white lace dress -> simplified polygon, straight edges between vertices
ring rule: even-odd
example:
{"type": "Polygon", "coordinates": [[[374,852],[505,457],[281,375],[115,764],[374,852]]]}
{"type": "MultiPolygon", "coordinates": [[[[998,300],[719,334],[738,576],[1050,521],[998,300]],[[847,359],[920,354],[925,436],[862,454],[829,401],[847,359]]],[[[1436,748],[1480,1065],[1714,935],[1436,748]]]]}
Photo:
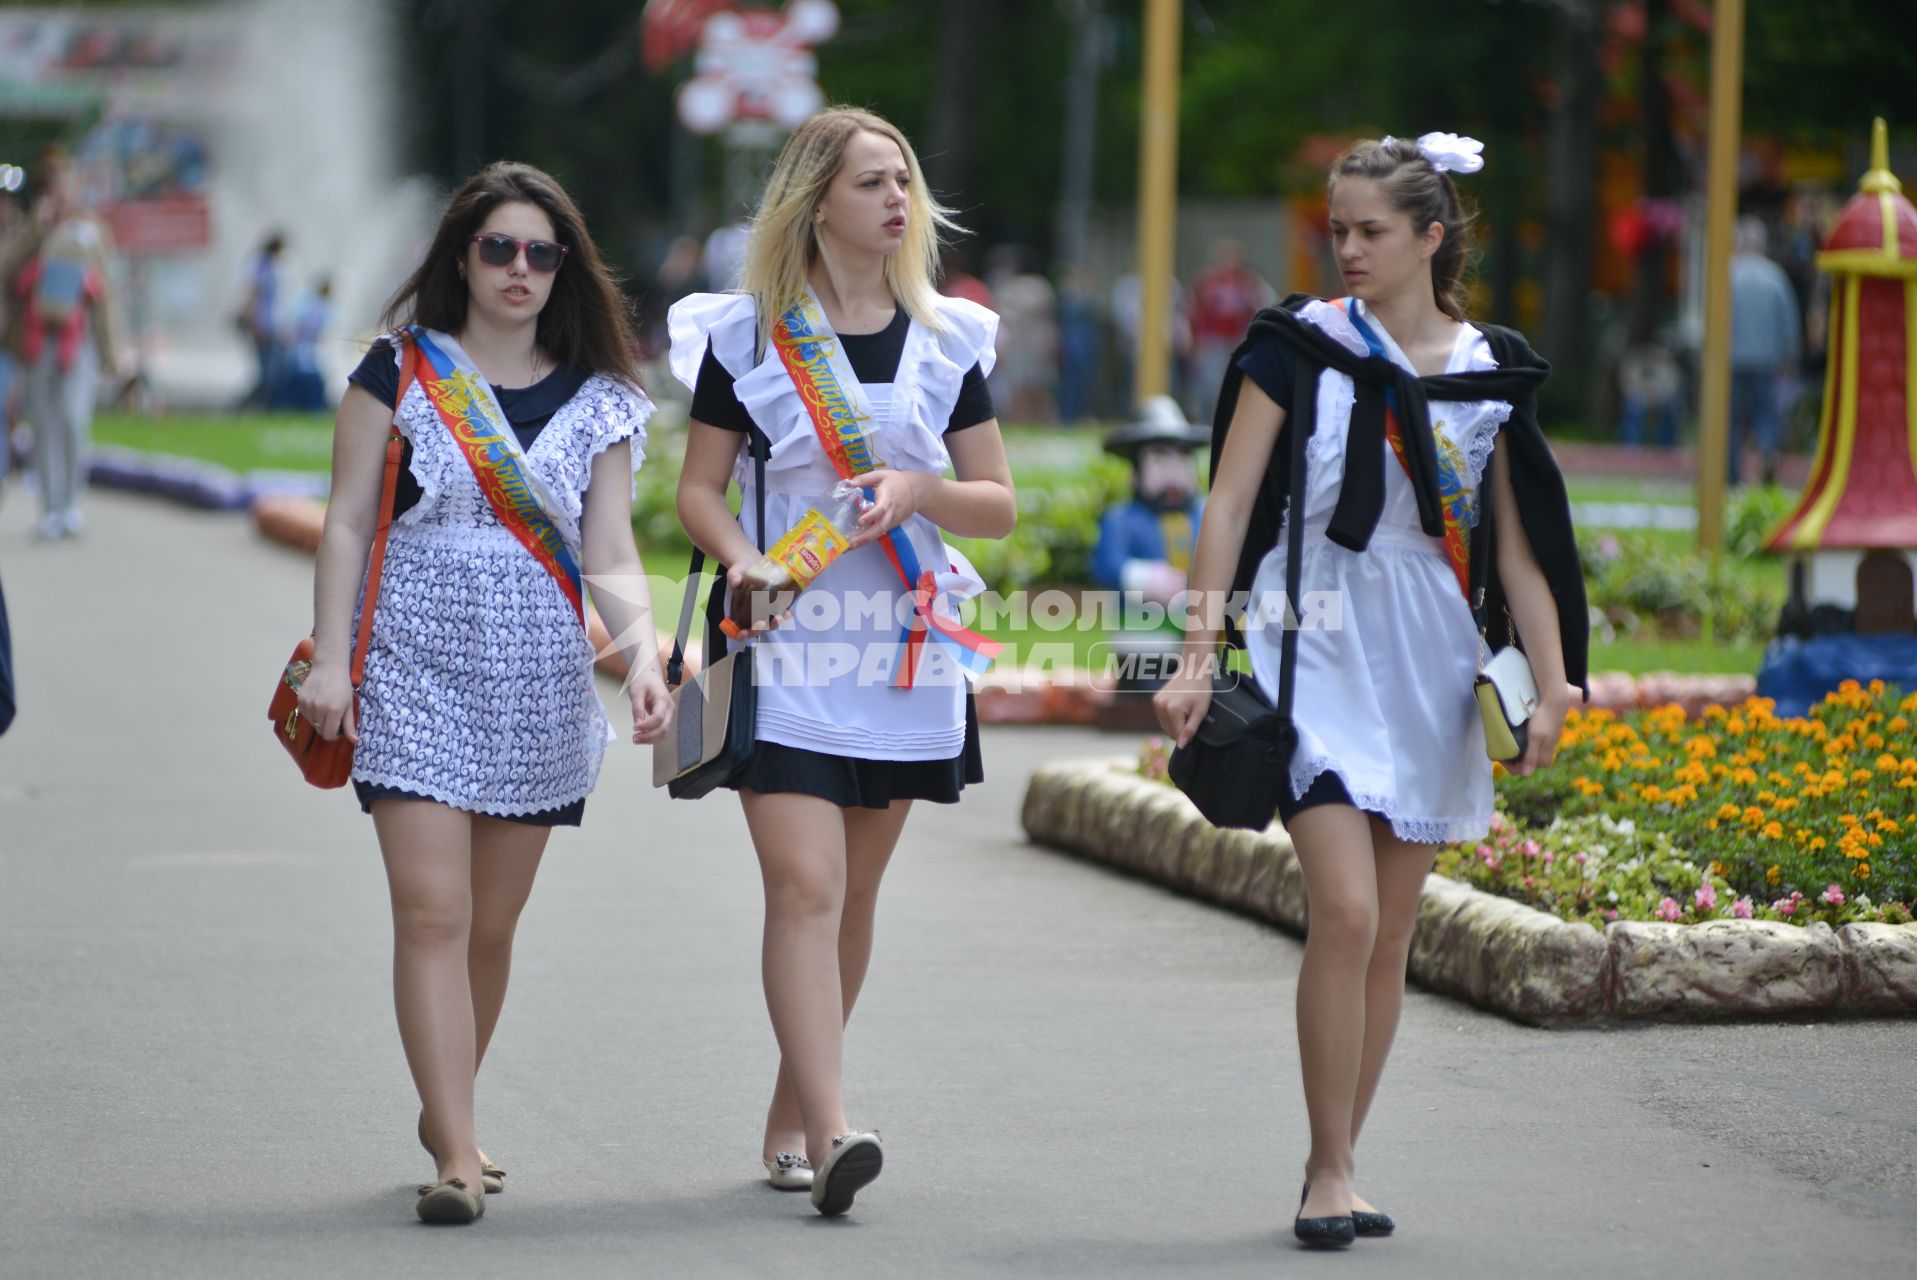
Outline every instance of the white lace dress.
{"type": "MultiPolygon", "coordinates": [[[[473,813],[511,817],[568,807],[592,791],[612,728],[593,686],[593,648],[557,583],[500,522],[417,383],[398,406],[395,422],[412,445],[411,469],[423,492],[420,501],[397,519],[391,531],[361,692],[353,781],[418,794],[473,813]]],[[[651,403],[644,395],[606,376],[589,377],[540,431],[523,458],[566,506],[557,521],[574,547],[594,457],[615,443],[630,440],[634,470],[640,466],[651,403]]]]}
{"type": "MultiPolygon", "coordinates": [[[[1441,540],[1421,531],[1412,483],[1386,443],[1384,510],[1367,552],[1351,552],[1324,537],[1339,495],[1354,389],[1351,377],[1327,368],[1319,377],[1317,426],[1308,444],[1301,596],[1306,622],[1299,635],[1294,716],[1300,739],[1288,782],[1295,799],[1326,771],[1337,774],[1358,808],[1382,814],[1400,839],[1433,843],[1478,838],[1487,832],[1493,808],[1492,775],[1472,688],[1477,668],[1478,637],[1469,607],[1441,540]]],[[[1473,525],[1481,499],[1480,486],[1499,426],[1511,415],[1508,402],[1430,402],[1445,489],[1459,482],[1469,491],[1473,525]]],[[[1258,626],[1257,609],[1282,599],[1286,584],[1286,532],[1281,530],[1277,546],[1263,558],[1253,581],[1247,644],[1256,678],[1266,691],[1277,690],[1282,630],[1278,625],[1258,626]]],[[[1494,369],[1497,364],[1482,333],[1467,325],[1459,334],[1446,373],[1494,369]]],[[[1366,354],[1364,339],[1335,306],[1313,301],[1301,315],[1357,354],[1366,354]]],[[[1413,365],[1373,318],[1390,358],[1409,370],[1413,365]]]]}

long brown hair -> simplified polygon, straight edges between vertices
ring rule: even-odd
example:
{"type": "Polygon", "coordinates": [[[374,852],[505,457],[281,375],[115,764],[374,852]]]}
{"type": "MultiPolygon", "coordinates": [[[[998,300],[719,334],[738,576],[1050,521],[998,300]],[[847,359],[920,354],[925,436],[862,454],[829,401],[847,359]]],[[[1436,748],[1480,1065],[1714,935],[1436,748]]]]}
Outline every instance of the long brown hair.
{"type": "Polygon", "coordinates": [[[1444,237],[1431,262],[1435,300],[1440,310],[1455,322],[1465,320],[1460,289],[1469,257],[1472,214],[1465,209],[1450,175],[1436,168],[1409,139],[1361,141],[1348,148],[1332,165],[1328,186],[1334,189],[1340,177],[1363,177],[1375,181],[1391,206],[1409,215],[1415,235],[1422,235],[1434,221],[1443,225],[1444,237]]]}
{"type": "Polygon", "coordinates": [[[588,372],[609,375],[638,388],[637,345],[627,301],[587,231],[580,211],[558,181],[538,168],[502,160],[485,166],[454,192],[421,264],[389,301],[382,316],[382,327],[415,324],[453,334],[465,326],[470,294],[460,270],[468,242],[495,208],[504,203],[523,202],[537,206],[553,224],[555,237],[568,251],[536,324],[536,343],[556,360],[588,372]]]}

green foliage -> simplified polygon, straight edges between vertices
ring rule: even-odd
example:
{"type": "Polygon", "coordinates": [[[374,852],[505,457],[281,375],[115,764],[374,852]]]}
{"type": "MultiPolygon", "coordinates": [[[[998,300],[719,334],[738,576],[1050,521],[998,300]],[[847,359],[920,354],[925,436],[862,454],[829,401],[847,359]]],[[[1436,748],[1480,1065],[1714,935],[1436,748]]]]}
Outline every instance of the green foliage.
{"type": "Polygon", "coordinates": [[[1751,560],[1739,555],[1704,555],[1684,539],[1656,531],[1624,531],[1583,538],[1580,543],[1589,603],[1603,619],[1596,638],[1689,638],[1699,635],[1707,618],[1715,639],[1750,643],[1763,640],[1772,632],[1784,594],[1781,570],[1775,562],[1751,560]]]}

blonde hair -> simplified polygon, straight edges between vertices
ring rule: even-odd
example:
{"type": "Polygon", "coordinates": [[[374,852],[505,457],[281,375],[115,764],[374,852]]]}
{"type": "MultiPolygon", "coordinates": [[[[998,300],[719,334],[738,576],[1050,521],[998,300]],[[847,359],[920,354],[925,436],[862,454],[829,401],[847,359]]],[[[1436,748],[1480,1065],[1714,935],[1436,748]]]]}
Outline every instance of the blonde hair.
{"type": "Polygon", "coordinates": [[[814,213],[840,169],[849,143],[858,133],[872,133],[897,143],[910,176],[904,242],[884,262],[884,275],[890,290],[911,317],[935,331],[939,330],[935,285],[942,231],[961,232],[950,211],[933,200],[913,148],[899,129],[873,113],[850,107],[829,107],[809,118],[788,139],[778,157],[751,226],[741,287],[756,298],[761,336],[768,341],[775,320],[805,295],[809,272],[819,250],[814,213]]]}

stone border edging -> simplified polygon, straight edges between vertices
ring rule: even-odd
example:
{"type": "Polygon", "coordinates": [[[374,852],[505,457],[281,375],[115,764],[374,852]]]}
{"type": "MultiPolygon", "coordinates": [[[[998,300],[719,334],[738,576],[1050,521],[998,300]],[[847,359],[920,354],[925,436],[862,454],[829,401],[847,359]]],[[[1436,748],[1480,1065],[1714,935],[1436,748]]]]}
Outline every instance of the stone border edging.
{"type": "Polygon", "coordinates": [[[273,495],[321,496],[329,486],[329,477],[312,473],[268,471],[241,473],[210,462],[119,446],[99,445],[92,448],[87,470],[88,483],[100,487],[161,497],[194,508],[225,511],[244,510],[261,497],[273,495]]]}
{"type": "MultiPolygon", "coordinates": [[[[1723,920],[1691,925],[1645,922],[1615,922],[1601,932],[1433,874],[1427,882],[1412,942],[1409,974],[1423,986],[1533,1025],[1548,1027],[1622,1021],[1760,1017],[1807,1012],[1855,1014],[1917,1013],[1917,924],[1790,925],[1778,922],[1723,920]]],[[[1031,839],[1143,876],[1183,892],[1303,932],[1307,921],[1303,879],[1288,838],[1278,824],[1261,833],[1213,828],[1175,788],[1138,777],[1132,761],[1063,762],[1042,767],[1028,782],[1021,822],[1031,839]]]]}

